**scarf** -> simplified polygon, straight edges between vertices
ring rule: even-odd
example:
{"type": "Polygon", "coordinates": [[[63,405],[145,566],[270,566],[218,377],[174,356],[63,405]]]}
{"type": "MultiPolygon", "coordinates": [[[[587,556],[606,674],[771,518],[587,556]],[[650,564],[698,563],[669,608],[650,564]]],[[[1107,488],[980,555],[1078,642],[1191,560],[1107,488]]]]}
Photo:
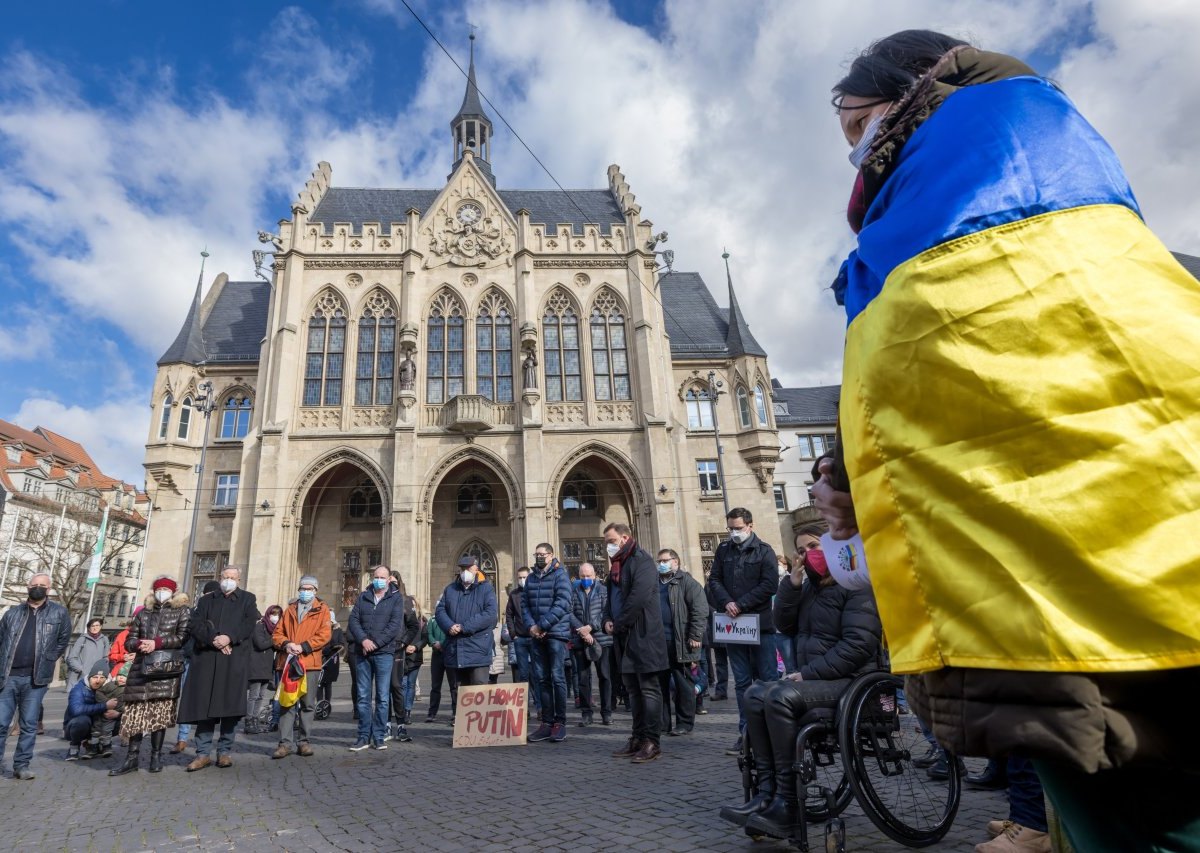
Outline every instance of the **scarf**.
{"type": "Polygon", "coordinates": [[[621,570],[623,563],[632,553],[636,546],[635,538],[631,537],[627,542],[610,561],[610,577],[613,583],[619,585],[620,583],[621,570]]]}

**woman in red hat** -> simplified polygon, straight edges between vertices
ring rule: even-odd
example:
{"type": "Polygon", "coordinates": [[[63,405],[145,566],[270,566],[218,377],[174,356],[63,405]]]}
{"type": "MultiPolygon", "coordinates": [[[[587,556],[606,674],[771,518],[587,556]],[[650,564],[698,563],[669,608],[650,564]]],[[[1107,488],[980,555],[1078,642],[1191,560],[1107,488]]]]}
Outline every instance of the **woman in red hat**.
{"type": "Polygon", "coordinates": [[[109,772],[110,777],[138,770],[140,747],[145,733],[150,733],[151,747],[149,771],[154,774],[161,771],[161,754],[166,730],[176,725],[176,708],[180,693],[181,665],[178,674],[164,676],[144,671],[147,655],[163,651],[175,652],[182,665],[182,649],[189,635],[190,603],[187,594],[177,591],[177,583],[171,577],[161,576],[153,581],[151,594],[131,625],[125,644],[127,651],[135,653],[124,691],[121,735],[128,738],[128,750],[123,764],[109,772]]]}

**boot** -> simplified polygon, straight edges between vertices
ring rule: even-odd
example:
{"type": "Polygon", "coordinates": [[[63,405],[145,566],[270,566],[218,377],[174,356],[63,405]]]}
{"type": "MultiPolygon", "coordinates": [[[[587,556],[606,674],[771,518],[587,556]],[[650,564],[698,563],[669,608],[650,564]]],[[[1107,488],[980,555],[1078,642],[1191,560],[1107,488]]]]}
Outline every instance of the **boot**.
{"type": "Polygon", "coordinates": [[[745,827],[746,833],[766,835],[778,839],[788,839],[795,834],[794,830],[799,818],[799,804],[794,795],[792,797],[776,796],[764,811],[750,816],[746,822],[745,827]]]}
{"type": "Polygon", "coordinates": [[[765,757],[757,751],[753,757],[759,790],[756,795],[740,805],[722,807],[719,813],[721,818],[738,826],[745,826],[750,816],[757,814],[765,810],[774,798],[775,788],[774,769],[769,756],[765,757]]]}
{"type": "Polygon", "coordinates": [[[165,735],[165,730],[161,729],[151,733],[151,749],[149,767],[149,773],[159,773],[162,769],[162,751],[165,735]]]}
{"type": "Polygon", "coordinates": [[[137,771],[139,762],[141,744],[143,737],[142,733],[130,737],[126,757],[121,766],[109,771],[109,776],[117,776],[137,771]]]}

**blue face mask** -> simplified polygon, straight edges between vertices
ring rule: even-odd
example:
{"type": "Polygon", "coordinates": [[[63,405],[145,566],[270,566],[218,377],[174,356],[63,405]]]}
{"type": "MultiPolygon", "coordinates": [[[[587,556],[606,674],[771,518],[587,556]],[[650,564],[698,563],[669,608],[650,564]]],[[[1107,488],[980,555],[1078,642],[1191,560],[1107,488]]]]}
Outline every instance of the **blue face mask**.
{"type": "Polygon", "coordinates": [[[672,570],[670,562],[660,562],[658,565],[658,572],[661,574],[666,574],[671,572],[672,570]]]}
{"type": "Polygon", "coordinates": [[[298,598],[301,603],[311,603],[315,597],[315,591],[311,590],[300,590],[298,594],[298,598]]]}
{"type": "Polygon", "coordinates": [[[372,578],[372,587],[377,591],[382,591],[386,589],[388,585],[388,580],[384,578],[372,578]]]}
{"type": "Polygon", "coordinates": [[[594,584],[595,580],[591,578],[586,578],[580,580],[581,587],[586,590],[590,590],[594,584]]]}

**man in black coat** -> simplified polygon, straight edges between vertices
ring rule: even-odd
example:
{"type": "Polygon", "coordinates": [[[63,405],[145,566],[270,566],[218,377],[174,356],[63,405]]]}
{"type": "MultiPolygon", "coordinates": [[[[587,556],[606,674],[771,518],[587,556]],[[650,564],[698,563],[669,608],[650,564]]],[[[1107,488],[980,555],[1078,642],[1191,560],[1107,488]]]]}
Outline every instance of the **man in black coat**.
{"type": "Polygon", "coordinates": [[[660,744],[662,701],[660,673],[670,668],[657,586],[657,570],[650,555],[638,546],[629,526],[612,522],[603,531],[610,562],[610,571],[607,581],[610,617],[605,626],[606,631],[613,634],[620,649],[621,677],[628,693],[633,721],[633,732],[626,746],[613,753],[614,757],[628,757],[638,764],[655,760],[661,753],[660,744]]]}
{"type": "Polygon", "coordinates": [[[254,627],[260,618],[255,596],[240,587],[241,568],[230,565],[222,569],[219,592],[201,597],[192,615],[190,630],[193,641],[193,656],[181,697],[178,716],[180,722],[195,723],[196,758],[186,767],[189,772],[204,769],[213,763],[209,757],[214,731],[219,727],[220,732],[217,747],[217,766],[224,768],[232,765],[231,755],[238,721],[246,715],[248,685],[254,627]]]}
{"type": "MultiPolygon", "coordinates": [[[[727,644],[728,663],[732,669],[739,712],[739,734],[745,727],[744,694],[754,681],[771,681],[779,679],[771,611],[772,599],[779,583],[778,560],[774,550],[755,535],[752,514],[748,509],[738,507],[728,511],[727,522],[730,539],[718,545],[706,592],[713,609],[733,617],[745,614],[758,614],[760,645],[727,644]]],[[[735,754],[741,750],[741,736],[730,752],[735,754]]]]}

